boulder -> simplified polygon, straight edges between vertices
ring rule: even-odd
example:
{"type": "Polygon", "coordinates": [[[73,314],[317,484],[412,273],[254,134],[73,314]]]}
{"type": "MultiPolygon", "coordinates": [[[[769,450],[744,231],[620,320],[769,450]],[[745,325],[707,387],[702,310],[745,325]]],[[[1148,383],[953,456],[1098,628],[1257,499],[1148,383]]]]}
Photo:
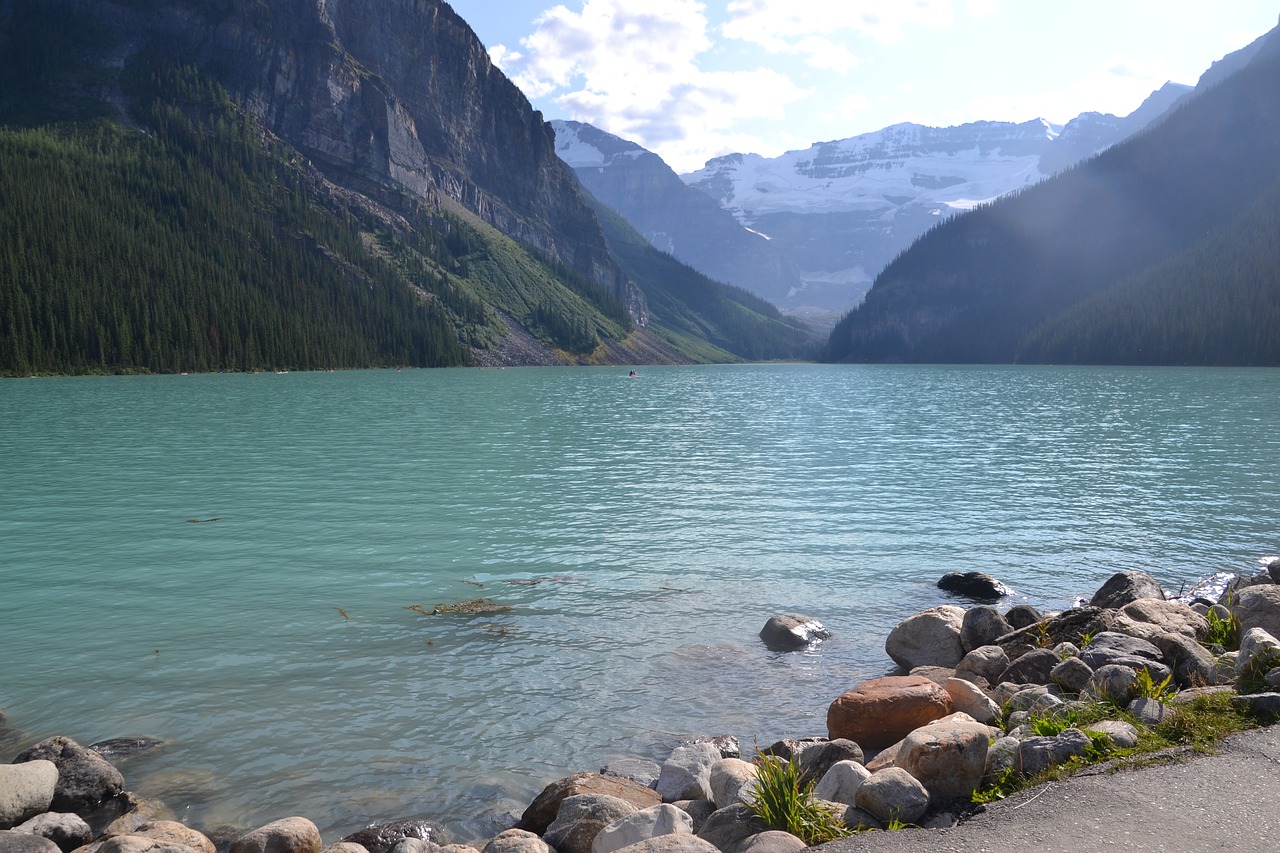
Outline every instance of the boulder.
{"type": "Polygon", "coordinates": [[[693,824],[693,833],[698,833],[707,820],[716,810],[714,802],[707,800],[683,800],[670,804],[679,808],[691,817],[693,824]]]}
{"type": "Polygon", "coordinates": [[[745,804],[735,804],[712,813],[698,831],[697,836],[724,853],[736,853],[735,848],[744,840],[768,829],[745,804]]]}
{"type": "Polygon", "coordinates": [[[124,780],[120,772],[100,755],[68,738],[59,736],[42,741],[22,752],[13,760],[15,764],[37,760],[49,760],[57,766],[59,777],[52,804],[53,810],[79,813],[91,810],[103,801],[116,796],[123,791],[124,780]]]}
{"type": "Polygon", "coordinates": [[[403,820],[371,826],[346,836],[342,841],[361,845],[370,853],[389,853],[403,838],[415,838],[440,843],[440,831],[430,823],[419,820],[403,820]]]}
{"type": "Polygon", "coordinates": [[[1067,761],[1074,757],[1085,756],[1092,742],[1088,735],[1078,729],[1070,728],[1053,737],[1032,737],[1020,742],[1018,750],[1019,766],[1022,772],[1028,775],[1035,775],[1067,761]]]}
{"type": "Polygon", "coordinates": [[[827,742],[828,738],[818,737],[808,737],[806,738],[790,738],[777,741],[763,749],[759,750],[759,754],[773,756],[787,760],[798,760],[800,753],[806,748],[812,745],[827,742]]]}
{"type": "Polygon", "coordinates": [[[89,826],[80,816],[70,813],[61,813],[47,812],[36,816],[16,827],[16,831],[29,833],[46,838],[53,842],[65,853],[89,843],[93,834],[89,826]]]}
{"type": "Polygon", "coordinates": [[[978,601],[995,601],[1011,593],[1010,589],[991,575],[976,571],[962,573],[954,572],[944,575],[937,583],[938,588],[951,593],[978,601]]]}
{"type": "MultiPolygon", "coordinates": [[[[242,835],[231,844],[228,853],[319,853],[324,846],[318,829],[314,823],[303,817],[294,816],[272,822],[242,835]]],[[[374,849],[365,844],[370,853],[375,853],[374,849]]]]}
{"type": "Polygon", "coordinates": [[[662,765],[655,788],[664,803],[687,799],[713,799],[710,783],[710,769],[721,757],[720,751],[711,743],[696,743],[676,748],[662,765]]]}
{"type": "Polygon", "coordinates": [[[1106,735],[1113,748],[1126,749],[1135,747],[1138,742],[1138,731],[1132,724],[1123,721],[1111,720],[1105,720],[1086,726],[1084,730],[1087,733],[1096,733],[1106,735]]]}
{"type": "Polygon", "coordinates": [[[524,830],[514,829],[508,829],[494,837],[483,849],[482,853],[556,853],[538,835],[524,830]]]}
{"type": "MultiPolygon", "coordinates": [[[[659,795],[650,788],[624,778],[588,773],[578,773],[549,784],[525,810],[515,828],[542,835],[555,818],[561,803],[567,797],[584,794],[603,794],[625,800],[640,810],[658,804],[662,801],[659,795]]],[[[386,853],[370,849],[370,853],[386,853]]]]}
{"type": "Polygon", "coordinates": [[[951,698],[954,711],[963,712],[983,724],[992,724],[1000,718],[1000,708],[988,695],[971,682],[958,678],[952,678],[947,681],[944,688],[951,698]]]}
{"type": "Polygon", "coordinates": [[[1051,710],[1060,706],[1064,703],[1056,686],[1036,685],[1024,685],[1023,689],[1009,696],[1004,704],[1011,711],[1023,711],[1030,712],[1051,710]]]}
{"type": "Polygon", "coordinates": [[[1050,680],[1067,693],[1076,694],[1082,693],[1086,688],[1093,674],[1093,669],[1078,657],[1068,657],[1055,666],[1049,673],[1050,680]]]}
{"type": "Polygon", "coordinates": [[[202,853],[216,853],[216,846],[207,836],[177,821],[155,820],[138,827],[131,832],[132,835],[156,839],[160,842],[182,844],[202,853]]]}
{"type": "Polygon", "coordinates": [[[907,674],[926,678],[944,687],[946,681],[950,678],[955,677],[955,669],[952,667],[946,667],[927,665],[912,668],[907,674]]]}
{"type": "Polygon", "coordinates": [[[971,681],[977,677],[989,684],[998,684],[1000,674],[1008,667],[1009,658],[1004,649],[997,645],[985,645],[974,649],[966,654],[956,668],[956,677],[971,681]]]}
{"type": "Polygon", "coordinates": [[[915,730],[905,737],[894,764],[911,774],[925,787],[933,804],[944,803],[959,799],[969,800],[982,781],[990,739],[989,727],[963,715],[954,715],[915,730]]]}
{"type": "Polygon", "coordinates": [[[856,792],[863,782],[873,774],[859,762],[851,761],[841,761],[832,766],[813,788],[813,796],[826,800],[847,805],[854,805],[856,792]]]}
{"type": "MultiPolygon", "coordinates": [[[[757,778],[756,765],[739,759],[720,759],[711,766],[709,774],[709,783],[713,801],[718,809],[739,802],[744,802],[756,786],[757,778]]],[[[646,809],[642,814],[650,812],[646,809]]]]}
{"type": "Polygon", "coordinates": [[[1008,667],[998,678],[998,682],[1009,682],[1017,684],[1050,684],[1050,673],[1060,661],[1060,657],[1052,649],[1041,648],[1032,650],[1012,661],[1008,667]]]}
{"type": "Polygon", "coordinates": [[[1127,706],[1137,695],[1137,676],[1134,668],[1116,664],[1107,664],[1097,669],[1091,678],[1086,693],[1108,700],[1120,707],[1127,706]]]}
{"type": "Polygon", "coordinates": [[[893,819],[906,823],[914,823],[925,813],[929,804],[929,795],[922,783],[904,769],[891,767],[874,774],[858,788],[855,798],[857,807],[869,813],[879,821],[886,823],[893,819]]]}
{"type": "Polygon", "coordinates": [[[873,774],[879,772],[884,769],[895,766],[895,761],[903,742],[900,740],[876,753],[871,759],[866,762],[865,767],[873,774]]]}
{"type": "Polygon", "coordinates": [[[1263,628],[1254,627],[1242,633],[1239,652],[1236,662],[1236,673],[1255,671],[1261,674],[1280,664],[1280,640],[1263,628]]]}
{"type": "Polygon", "coordinates": [[[805,648],[830,637],[831,633],[818,620],[802,615],[775,615],[769,619],[758,635],[768,648],[775,651],[790,651],[805,648]]]}
{"type": "Polygon", "coordinates": [[[785,831],[770,830],[750,837],[742,841],[735,853],[798,853],[808,847],[803,840],[785,831]]]}
{"type": "Polygon", "coordinates": [[[1161,652],[1166,663],[1171,666],[1174,680],[1179,687],[1186,688],[1214,683],[1215,658],[1207,649],[1194,639],[1180,633],[1165,633],[1154,638],[1152,642],[1161,652]]]}
{"type": "Polygon", "coordinates": [[[1001,637],[1015,630],[1005,617],[993,606],[979,606],[968,609],[962,618],[961,631],[961,645],[967,654],[975,649],[993,644],[1001,637]]]}
{"type": "Polygon", "coordinates": [[[628,779],[646,787],[652,788],[656,783],[660,773],[660,766],[657,762],[647,759],[627,758],[611,762],[601,769],[601,775],[618,777],[628,779]]]}
{"type": "Polygon", "coordinates": [[[1112,609],[1119,609],[1132,602],[1142,599],[1150,599],[1165,600],[1166,596],[1160,584],[1149,574],[1137,571],[1115,573],[1098,589],[1089,602],[1090,606],[1112,609]]]}
{"type": "Polygon", "coordinates": [[[1219,604],[1224,604],[1234,609],[1234,604],[1240,592],[1247,588],[1262,585],[1270,586],[1274,583],[1268,571],[1264,569],[1252,574],[1243,574],[1230,578],[1219,598],[1219,604]]]}
{"type": "Polygon", "coordinates": [[[1021,604],[1011,608],[1004,614],[1005,618],[1015,630],[1025,629],[1034,626],[1043,620],[1043,616],[1038,609],[1028,604],[1021,604]]]}
{"type": "Polygon", "coordinates": [[[411,838],[407,837],[399,840],[391,849],[388,853],[442,853],[445,848],[434,842],[419,838],[411,838]]]}
{"type": "Polygon", "coordinates": [[[667,835],[643,841],[622,849],[628,853],[719,853],[718,849],[708,842],[697,837],[677,834],[678,835],[667,835]]]}
{"type": "Polygon", "coordinates": [[[804,746],[798,753],[797,760],[801,774],[801,784],[819,781],[831,767],[840,762],[847,761],[863,762],[864,754],[859,744],[850,739],[839,738],[804,746]]]}
{"type": "Polygon", "coordinates": [[[1273,720],[1280,716],[1280,693],[1272,692],[1234,696],[1230,700],[1233,707],[1253,715],[1273,720]]]}
{"type": "Polygon", "coordinates": [[[156,839],[133,835],[122,835],[107,838],[98,843],[96,853],[196,853],[192,848],[177,843],[160,841],[156,839]]]}
{"type": "Polygon", "coordinates": [[[39,835],[11,830],[0,830],[0,853],[60,853],[59,847],[52,841],[39,835]]]}
{"type": "Polygon", "coordinates": [[[569,797],[562,802],[556,818],[543,835],[544,841],[559,853],[591,853],[594,840],[605,827],[622,818],[635,814],[638,810],[631,804],[616,797],[589,794],[569,797]]]}
{"type": "Polygon", "coordinates": [[[1145,725],[1154,727],[1162,722],[1171,714],[1173,709],[1164,702],[1148,697],[1136,697],[1128,705],[1126,710],[1145,725]]]}
{"type": "Polygon", "coordinates": [[[1186,604],[1178,601],[1170,601],[1154,599],[1141,599],[1123,606],[1122,613],[1134,621],[1156,625],[1162,632],[1180,634],[1193,639],[1206,636],[1209,627],[1206,619],[1186,604]]]}
{"type": "Polygon", "coordinates": [[[1236,620],[1240,622],[1240,635],[1244,635],[1250,628],[1260,628],[1275,637],[1280,637],[1280,588],[1275,584],[1267,583],[1244,589],[1235,594],[1235,601],[1229,605],[1236,620]]]}
{"type": "Polygon", "coordinates": [[[1162,659],[1162,654],[1159,648],[1151,642],[1115,632],[1107,631],[1095,635],[1087,646],[1080,652],[1080,658],[1094,670],[1106,665],[1118,663],[1136,669],[1148,663],[1159,663],[1162,659]]]}
{"type": "Polygon", "coordinates": [[[51,809],[59,777],[58,767],[52,762],[47,760],[33,760],[22,764],[0,765],[0,829],[8,829],[51,809]]]}
{"type": "Polygon", "coordinates": [[[1013,660],[1029,651],[1039,648],[1052,648],[1064,642],[1077,643],[1083,636],[1096,634],[1113,629],[1115,622],[1123,616],[1118,611],[1086,606],[1082,606],[1046,616],[1039,621],[1028,626],[1016,629],[1013,633],[1001,637],[998,643],[1013,660]]]}
{"type": "Polygon", "coordinates": [[[923,611],[905,619],[892,629],[885,642],[886,652],[895,663],[907,670],[924,665],[954,667],[965,655],[960,639],[960,633],[964,612],[960,607],[944,605],[923,611]]]}
{"type": "MultiPolygon", "coordinates": [[[[625,847],[660,836],[679,834],[693,836],[693,820],[690,815],[671,804],[660,804],[617,819],[602,828],[592,843],[591,853],[612,853],[625,847]]],[[[725,759],[731,761],[738,759],[725,759]]]]}
{"type": "MultiPolygon", "coordinates": [[[[363,846],[352,842],[338,841],[326,846],[320,853],[369,853],[363,846]]],[[[491,853],[548,853],[549,847],[544,850],[536,850],[522,851],[513,849],[505,850],[496,849],[491,853]]],[[[522,834],[533,837],[541,844],[541,840],[529,833],[522,834]]],[[[508,830],[508,832],[521,832],[517,830],[508,830]]]]}
{"type": "Polygon", "coordinates": [[[827,718],[829,737],[850,739],[864,748],[878,749],[896,742],[914,729],[947,715],[953,711],[951,698],[944,688],[927,679],[913,676],[887,676],[867,681],[836,699],[829,708],[827,718]]]}
{"type": "Polygon", "coordinates": [[[989,783],[998,780],[1000,776],[1008,771],[1016,771],[1020,767],[1018,754],[1020,742],[1016,737],[1006,736],[997,739],[989,745],[984,772],[984,780],[989,783]]]}

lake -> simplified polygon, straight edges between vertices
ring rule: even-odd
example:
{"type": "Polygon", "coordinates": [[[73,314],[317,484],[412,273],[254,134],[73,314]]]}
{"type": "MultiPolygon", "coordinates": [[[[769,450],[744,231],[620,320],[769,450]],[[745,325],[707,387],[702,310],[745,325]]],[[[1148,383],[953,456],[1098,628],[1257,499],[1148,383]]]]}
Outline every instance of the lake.
{"type": "Polygon", "coordinates": [[[445,824],[459,840],[498,831],[549,781],[626,756],[661,758],[684,737],[733,734],[748,748],[787,736],[825,734],[825,708],[844,690],[891,669],[882,640],[900,618],[951,599],[934,585],[945,572],[985,570],[1016,588],[1010,603],[1065,608],[1119,570],[1145,569],[1175,593],[1219,571],[1250,572],[1280,548],[1280,370],[1234,369],[753,365],[701,367],[595,368],[480,369],[8,380],[0,384],[1,704],[22,745],[59,733],[81,741],[150,734],[167,745],[121,763],[129,789],[166,801],[192,826],[250,826],[297,813],[315,819],[328,843],[373,821],[420,816],[445,824]],[[805,653],[769,653],[756,635],[773,613],[804,613],[822,620],[835,637],[805,653]],[[485,615],[431,614],[435,607],[483,597],[511,609],[485,615]]]}

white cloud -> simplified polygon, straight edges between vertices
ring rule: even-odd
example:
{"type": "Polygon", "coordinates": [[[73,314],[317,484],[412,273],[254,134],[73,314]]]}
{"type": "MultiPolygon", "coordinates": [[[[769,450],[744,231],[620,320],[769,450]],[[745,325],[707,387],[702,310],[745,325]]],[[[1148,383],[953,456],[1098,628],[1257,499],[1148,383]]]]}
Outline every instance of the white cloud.
{"type": "Polygon", "coordinates": [[[999,13],[1000,9],[1000,0],[965,0],[965,4],[966,10],[971,17],[978,18],[985,18],[999,13]]]}
{"type": "Polygon", "coordinates": [[[955,21],[952,0],[728,0],[728,18],[721,30],[726,38],[748,41],[777,52],[785,45],[793,49],[799,40],[807,36],[846,33],[883,42],[895,42],[901,39],[906,26],[950,26],[955,21]]]}
{"type": "MultiPolygon", "coordinates": [[[[495,62],[532,98],[551,96],[573,119],[587,122],[653,150],[679,171],[700,167],[707,158],[733,150],[734,141],[760,143],[734,129],[743,121],[784,118],[786,107],[808,94],[784,74],[766,67],[740,71],[706,71],[699,63],[712,47],[704,4],[695,0],[649,0],[640,12],[630,0],[585,0],[579,13],[560,5],[545,11],[535,22],[535,31],[521,41],[521,52],[500,45],[491,51],[495,62]]],[[[830,64],[848,64],[850,57],[814,44],[812,53],[830,64]]]]}

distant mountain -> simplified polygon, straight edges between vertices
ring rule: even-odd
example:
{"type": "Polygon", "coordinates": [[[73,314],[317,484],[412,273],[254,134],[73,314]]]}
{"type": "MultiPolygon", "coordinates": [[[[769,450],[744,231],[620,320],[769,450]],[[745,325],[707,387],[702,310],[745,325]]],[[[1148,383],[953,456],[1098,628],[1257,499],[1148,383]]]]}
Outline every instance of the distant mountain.
{"type": "Polygon", "coordinates": [[[1280,363],[1280,334],[1275,307],[1280,301],[1280,264],[1274,252],[1280,236],[1274,210],[1280,191],[1280,39],[1274,30],[1246,51],[1247,61],[1226,79],[1215,74],[1158,125],[1049,180],[938,225],[879,274],[863,304],[836,325],[825,356],[831,360],[978,362],[1032,361],[1223,364],[1280,363]]]}
{"type": "Polygon", "coordinates": [[[556,134],[556,153],[571,167],[584,187],[597,199],[620,213],[632,227],[653,245],[713,279],[738,285],[776,304],[784,304],[790,292],[801,286],[800,275],[769,239],[743,226],[709,197],[688,187],[658,155],[587,124],[569,121],[551,121],[556,134]]]}
{"type": "MultiPolygon", "coordinates": [[[[271,0],[0,0],[0,297],[0,373],[415,365],[686,361],[695,357],[652,333],[646,295],[613,255],[596,214],[572,171],[554,154],[554,132],[491,60],[474,33],[443,0],[271,0]]],[[[693,349],[730,358],[758,344],[721,337],[719,347],[695,340],[693,349]]]]}
{"type": "Polygon", "coordinates": [[[921,234],[945,218],[1033,184],[1129,136],[1163,114],[1191,89],[1169,83],[1127,118],[1087,112],[1062,127],[1041,119],[1023,123],[979,122],[948,128],[933,128],[909,123],[768,158],[752,154],[733,154],[715,159],[682,179],[732,213],[746,227],[768,237],[779,254],[798,269],[801,282],[776,303],[787,308],[809,306],[845,310],[859,301],[881,269],[921,234]]]}

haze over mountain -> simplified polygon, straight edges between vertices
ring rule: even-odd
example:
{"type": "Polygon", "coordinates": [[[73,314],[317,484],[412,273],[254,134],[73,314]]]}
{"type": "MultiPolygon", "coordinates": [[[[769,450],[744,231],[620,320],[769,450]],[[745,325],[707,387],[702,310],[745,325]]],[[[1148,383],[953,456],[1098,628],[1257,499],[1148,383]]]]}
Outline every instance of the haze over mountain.
{"type": "MultiPolygon", "coordinates": [[[[0,0],[0,185],[6,226],[0,234],[0,372],[111,370],[193,370],[410,364],[678,361],[691,358],[652,329],[643,284],[622,270],[573,174],[554,154],[554,133],[494,64],[470,28],[441,0],[251,2],[247,0],[0,0]]],[[[725,349],[696,342],[700,358],[732,360],[737,341],[721,335],[725,349]]],[[[766,324],[777,321],[729,299],[717,307],[766,324]]],[[[797,355],[806,335],[791,327],[790,340],[771,356],[797,355]]]]}
{"type": "Polygon", "coordinates": [[[1280,243],[1280,88],[1280,35],[1274,30],[1208,72],[1198,91],[1158,125],[1047,181],[946,222],[926,234],[881,273],[863,304],[840,322],[831,335],[827,358],[847,361],[1054,362],[1186,364],[1280,364],[1280,276],[1274,248],[1280,243]]]}

